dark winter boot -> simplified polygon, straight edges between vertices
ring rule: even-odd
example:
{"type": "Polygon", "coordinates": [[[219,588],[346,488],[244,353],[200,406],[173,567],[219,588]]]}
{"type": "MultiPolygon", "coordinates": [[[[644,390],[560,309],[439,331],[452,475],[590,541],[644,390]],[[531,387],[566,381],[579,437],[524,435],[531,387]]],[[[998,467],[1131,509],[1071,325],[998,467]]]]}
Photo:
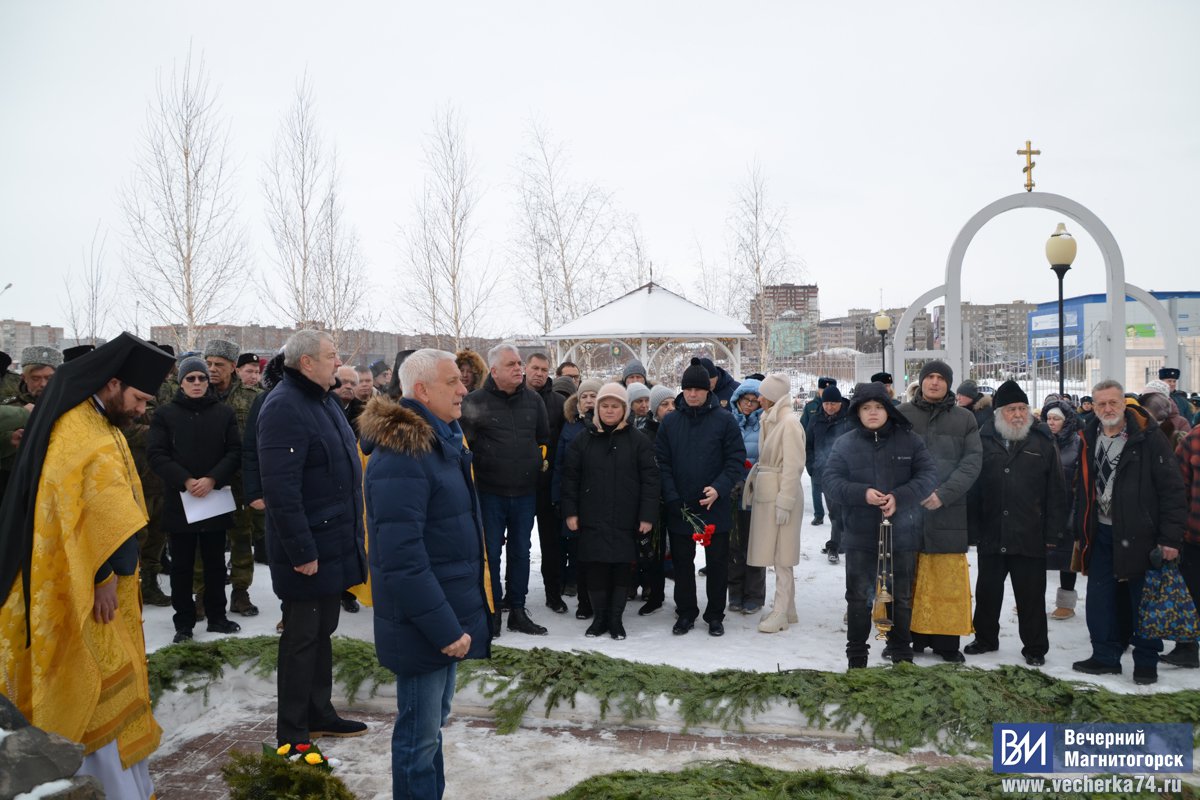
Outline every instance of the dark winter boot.
{"type": "Polygon", "coordinates": [[[1160,656],[1160,662],[1183,668],[1200,668],[1200,643],[1194,642],[1178,642],[1171,652],[1160,656]]]}
{"type": "Polygon", "coordinates": [[[610,598],[608,592],[598,591],[589,588],[588,595],[594,614],[593,621],[584,634],[588,637],[597,637],[609,632],[609,610],[610,598]]]}
{"type": "Polygon", "coordinates": [[[627,602],[628,596],[627,592],[622,591],[619,586],[617,591],[613,593],[609,606],[609,617],[608,622],[610,635],[615,640],[622,640],[626,638],[626,632],[623,626],[623,615],[627,602]]]}
{"type": "Polygon", "coordinates": [[[141,576],[143,601],[146,604],[157,606],[171,606],[171,597],[162,592],[159,584],[157,573],[149,571],[142,571],[141,576]]]}
{"type": "Polygon", "coordinates": [[[509,613],[509,617],[507,625],[509,630],[530,635],[547,635],[548,632],[546,628],[534,622],[528,615],[526,608],[512,608],[509,613]]]}

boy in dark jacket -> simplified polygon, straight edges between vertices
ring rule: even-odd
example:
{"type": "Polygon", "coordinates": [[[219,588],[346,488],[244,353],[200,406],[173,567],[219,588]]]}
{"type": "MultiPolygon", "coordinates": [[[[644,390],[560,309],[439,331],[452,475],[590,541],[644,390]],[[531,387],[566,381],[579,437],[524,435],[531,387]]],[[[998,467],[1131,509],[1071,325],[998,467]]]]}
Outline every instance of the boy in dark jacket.
{"type": "Polygon", "coordinates": [[[913,660],[910,631],[915,564],[922,534],[922,511],[920,503],[936,487],[937,467],[920,437],[911,432],[911,425],[893,404],[881,383],[858,384],[850,408],[851,430],[835,442],[823,474],[826,492],[841,506],[843,529],[841,547],[846,556],[847,646],[848,668],[861,668],[867,665],[872,610],[866,604],[879,572],[880,526],[883,518],[891,521],[891,593],[894,599],[890,611],[891,625],[884,654],[895,662],[913,660]]]}

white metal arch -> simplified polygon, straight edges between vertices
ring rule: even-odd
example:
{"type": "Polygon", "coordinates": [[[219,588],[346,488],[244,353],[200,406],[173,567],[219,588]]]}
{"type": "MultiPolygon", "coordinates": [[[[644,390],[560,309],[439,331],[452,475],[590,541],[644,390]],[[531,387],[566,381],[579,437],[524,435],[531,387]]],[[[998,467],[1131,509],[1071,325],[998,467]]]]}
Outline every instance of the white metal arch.
{"type": "MultiPolygon", "coordinates": [[[[939,296],[944,296],[946,317],[944,350],[936,353],[948,362],[957,375],[965,377],[970,373],[963,347],[961,296],[962,261],[973,238],[988,221],[1005,212],[1020,208],[1040,208],[1058,212],[1074,220],[1095,240],[1101,251],[1106,271],[1106,292],[1109,326],[1106,344],[1100,352],[1101,370],[1106,376],[1124,374],[1125,348],[1125,297],[1129,287],[1125,280],[1123,257],[1113,234],[1097,216],[1082,204],[1063,196],[1045,192],[1022,192],[999,199],[986,206],[969,219],[954,240],[947,259],[944,284],[922,295],[907,309],[895,331],[891,363],[893,375],[902,375],[906,357],[920,358],[932,355],[929,351],[907,350],[903,345],[913,321],[921,309],[939,296]]],[[[1168,349],[1168,357],[1176,357],[1178,350],[1176,331],[1168,313],[1156,299],[1136,287],[1131,287],[1142,294],[1128,293],[1148,306],[1160,323],[1165,319],[1164,343],[1168,349]]]]}

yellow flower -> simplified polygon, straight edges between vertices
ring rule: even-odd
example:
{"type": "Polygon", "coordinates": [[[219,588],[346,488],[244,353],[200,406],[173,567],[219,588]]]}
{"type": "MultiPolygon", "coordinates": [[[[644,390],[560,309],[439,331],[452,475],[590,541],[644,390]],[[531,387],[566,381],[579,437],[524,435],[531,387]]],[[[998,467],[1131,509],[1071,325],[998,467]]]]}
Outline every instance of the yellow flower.
{"type": "Polygon", "coordinates": [[[286,756],[290,752],[291,748],[291,744],[284,744],[277,749],[276,753],[282,756],[286,756]]]}
{"type": "Polygon", "coordinates": [[[306,754],[304,758],[306,762],[311,765],[315,765],[321,763],[323,757],[318,753],[311,752],[306,754]]]}

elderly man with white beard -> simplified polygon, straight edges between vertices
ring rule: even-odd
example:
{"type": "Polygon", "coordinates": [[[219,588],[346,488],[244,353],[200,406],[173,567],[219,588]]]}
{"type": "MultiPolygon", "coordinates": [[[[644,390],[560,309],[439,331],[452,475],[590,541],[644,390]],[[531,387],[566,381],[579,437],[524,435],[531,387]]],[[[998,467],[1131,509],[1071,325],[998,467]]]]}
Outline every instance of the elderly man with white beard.
{"type": "Polygon", "coordinates": [[[1018,627],[1023,646],[1022,654],[1029,666],[1043,666],[1048,649],[1047,620],[1045,604],[1047,551],[1060,537],[1066,520],[1066,495],[1057,447],[1048,426],[1033,419],[1026,394],[1015,381],[1008,380],[994,394],[996,410],[980,431],[983,454],[983,468],[969,498],[973,530],[977,532],[978,568],[974,622],[976,638],[966,650],[969,654],[999,650],[999,621],[1003,603],[1005,577],[1010,577],[1018,611],[1018,627]]]}

